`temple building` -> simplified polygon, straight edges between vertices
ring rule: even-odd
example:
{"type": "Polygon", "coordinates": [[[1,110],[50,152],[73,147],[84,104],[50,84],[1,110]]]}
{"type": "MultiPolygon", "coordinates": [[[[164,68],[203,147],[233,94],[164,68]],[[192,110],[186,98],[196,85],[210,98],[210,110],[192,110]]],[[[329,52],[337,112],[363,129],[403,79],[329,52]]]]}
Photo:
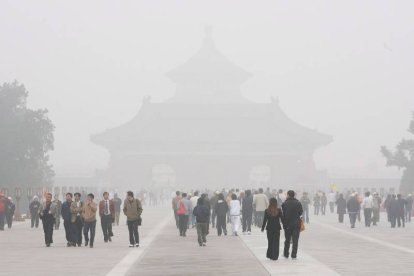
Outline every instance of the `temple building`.
{"type": "Polygon", "coordinates": [[[290,185],[313,185],[318,179],[318,174],[314,164],[313,153],[317,148],[327,145],[332,141],[332,137],[300,125],[288,118],[274,98],[268,103],[262,104],[251,102],[242,96],[241,87],[252,75],[230,61],[217,50],[208,31],[199,51],[186,62],[166,74],[176,85],[175,97],[160,103],[151,102],[149,97],[145,98],[137,115],[127,123],[91,137],[94,143],[107,149],[111,156],[105,176],[110,186],[127,189],[132,186],[148,189],[168,188],[205,188],[216,189],[226,187],[284,187],[290,185]]]}

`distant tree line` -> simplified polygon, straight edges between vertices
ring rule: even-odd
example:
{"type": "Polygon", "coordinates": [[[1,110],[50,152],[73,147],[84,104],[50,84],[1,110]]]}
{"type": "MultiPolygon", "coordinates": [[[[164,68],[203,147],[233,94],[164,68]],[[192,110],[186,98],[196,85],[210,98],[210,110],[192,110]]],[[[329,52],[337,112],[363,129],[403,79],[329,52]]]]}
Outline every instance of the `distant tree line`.
{"type": "MultiPolygon", "coordinates": [[[[387,161],[387,166],[395,166],[399,168],[399,169],[403,169],[403,173],[400,186],[400,192],[407,194],[414,192],[414,139],[402,139],[397,145],[395,150],[393,152],[384,146],[381,147],[381,151],[387,161]]],[[[411,120],[408,131],[414,136],[414,112],[411,120]]]]}
{"type": "MultiPolygon", "coordinates": [[[[40,109],[34,110],[27,107],[28,92],[24,86],[16,81],[12,83],[5,83],[0,86],[0,187],[7,187],[11,188],[19,186],[23,189],[29,186],[47,186],[51,184],[54,173],[52,166],[49,162],[49,151],[54,150],[54,137],[53,133],[55,128],[48,116],[48,111],[45,109],[40,109]]],[[[14,193],[11,189],[9,192],[14,193]]]]}

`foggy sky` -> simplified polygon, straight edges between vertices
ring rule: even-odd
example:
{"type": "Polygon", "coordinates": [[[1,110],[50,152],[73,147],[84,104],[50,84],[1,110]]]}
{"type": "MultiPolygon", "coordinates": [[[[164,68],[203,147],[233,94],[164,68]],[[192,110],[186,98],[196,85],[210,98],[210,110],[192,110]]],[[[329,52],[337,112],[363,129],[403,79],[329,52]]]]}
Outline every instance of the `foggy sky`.
{"type": "Polygon", "coordinates": [[[184,62],[199,49],[204,36],[205,25],[211,25],[216,46],[228,58],[254,75],[242,88],[242,92],[247,98],[257,102],[269,102],[271,96],[279,97],[282,108],[288,116],[299,123],[333,136],[335,142],[317,151],[315,157],[318,169],[327,169],[335,176],[399,177],[397,170],[384,167],[385,161],[379,152],[380,145],[394,146],[403,136],[408,136],[407,130],[414,106],[414,46],[414,1],[408,1],[214,1],[14,1],[0,0],[0,83],[16,80],[24,83],[30,94],[29,106],[35,108],[49,108],[51,118],[56,125],[55,144],[52,160],[58,175],[92,175],[95,169],[105,169],[109,157],[106,151],[90,142],[90,135],[127,122],[137,113],[144,95],[151,95],[153,101],[162,101],[174,95],[175,85],[163,74],[184,62]]]}

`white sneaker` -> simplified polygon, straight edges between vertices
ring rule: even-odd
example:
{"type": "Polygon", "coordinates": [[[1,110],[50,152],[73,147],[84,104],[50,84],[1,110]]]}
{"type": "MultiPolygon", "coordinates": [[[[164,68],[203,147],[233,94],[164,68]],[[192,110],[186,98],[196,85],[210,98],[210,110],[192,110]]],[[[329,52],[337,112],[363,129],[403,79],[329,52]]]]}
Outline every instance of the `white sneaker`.
{"type": "Polygon", "coordinates": [[[249,234],[247,235],[251,235],[251,231],[246,232],[249,234]]]}
{"type": "Polygon", "coordinates": [[[135,246],[132,244],[129,245],[130,249],[131,248],[135,246]]]}
{"type": "Polygon", "coordinates": [[[137,243],[136,242],[135,247],[139,247],[139,243],[137,243]]]}

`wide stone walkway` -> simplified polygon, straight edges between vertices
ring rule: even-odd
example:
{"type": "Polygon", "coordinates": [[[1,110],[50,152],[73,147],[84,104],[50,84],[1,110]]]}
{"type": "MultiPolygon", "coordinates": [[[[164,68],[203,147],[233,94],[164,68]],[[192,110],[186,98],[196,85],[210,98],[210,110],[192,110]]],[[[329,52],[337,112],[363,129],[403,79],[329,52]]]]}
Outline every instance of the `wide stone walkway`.
{"type": "MultiPolygon", "coordinates": [[[[252,235],[228,236],[217,237],[216,229],[210,228],[206,247],[198,247],[195,229],[189,229],[185,238],[179,236],[169,208],[150,208],[144,207],[143,225],[140,229],[140,248],[128,248],[128,231],[123,217],[120,226],[114,227],[115,236],[112,243],[104,244],[99,220],[97,224],[95,248],[67,248],[62,228],[55,232],[53,245],[49,249],[44,246],[42,229],[30,229],[29,222],[16,223],[12,230],[0,231],[0,275],[176,275],[360,275],[414,275],[414,222],[403,228],[391,229],[388,223],[382,221],[378,227],[365,228],[360,221],[355,229],[350,229],[347,216],[344,224],[338,224],[336,215],[313,217],[300,237],[298,260],[285,259],[282,255],[276,262],[265,259],[267,243],[266,234],[254,227],[252,235]]],[[[284,236],[282,231],[280,243],[283,247],[284,236]]]]}

